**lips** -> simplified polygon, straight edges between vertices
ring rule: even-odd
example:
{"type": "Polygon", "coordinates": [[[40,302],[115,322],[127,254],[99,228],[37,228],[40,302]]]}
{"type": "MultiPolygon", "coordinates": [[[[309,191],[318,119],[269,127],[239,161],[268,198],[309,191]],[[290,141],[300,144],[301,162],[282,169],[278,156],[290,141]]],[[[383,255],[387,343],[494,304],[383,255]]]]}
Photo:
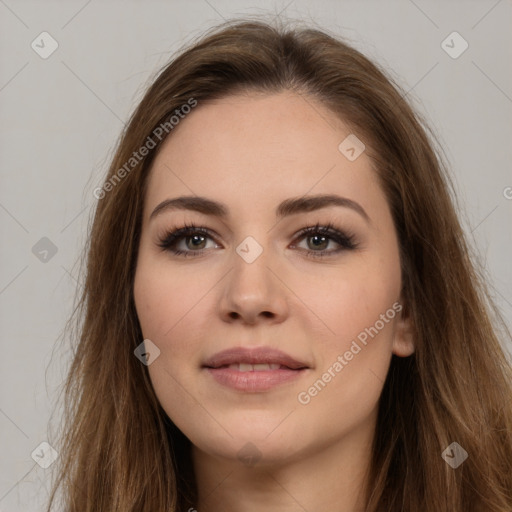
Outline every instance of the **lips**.
{"type": "Polygon", "coordinates": [[[215,369],[227,367],[241,371],[255,371],[276,370],[281,368],[295,370],[301,369],[310,367],[306,363],[299,361],[287,354],[279,350],[265,347],[251,349],[243,348],[233,348],[217,353],[206,361],[203,366],[209,368],[215,369]]]}
{"type": "MultiPolygon", "coordinates": [[[[235,363],[227,366],[230,369],[234,369],[242,372],[253,371],[264,371],[282,369],[289,368],[277,363],[269,363],[271,364],[263,363],[254,364],[242,363],[235,363]]],[[[226,366],[222,366],[221,368],[225,368],[226,366]]]]}
{"type": "Polygon", "coordinates": [[[229,349],[218,353],[205,361],[203,367],[216,382],[224,386],[238,391],[249,392],[263,392],[268,391],[280,385],[291,382],[303,375],[310,368],[307,363],[300,361],[281,351],[274,349],[264,347],[255,349],[237,348],[229,349]]]}

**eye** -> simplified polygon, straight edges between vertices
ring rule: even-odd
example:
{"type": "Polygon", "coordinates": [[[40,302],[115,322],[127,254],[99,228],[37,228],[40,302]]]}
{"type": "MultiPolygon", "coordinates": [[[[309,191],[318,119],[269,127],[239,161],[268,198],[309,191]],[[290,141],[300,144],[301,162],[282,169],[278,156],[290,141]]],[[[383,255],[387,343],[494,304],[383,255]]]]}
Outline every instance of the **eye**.
{"type": "Polygon", "coordinates": [[[210,231],[206,228],[194,225],[195,224],[187,224],[183,227],[169,232],[159,241],[158,245],[163,249],[169,251],[178,256],[195,256],[202,253],[205,249],[204,245],[207,238],[212,238],[210,231]],[[186,249],[178,247],[183,240],[186,249]]]}
{"type": "Polygon", "coordinates": [[[335,228],[333,224],[329,223],[321,227],[318,223],[314,226],[305,228],[299,233],[298,240],[311,240],[312,243],[307,243],[306,253],[314,257],[325,257],[339,253],[344,250],[354,250],[357,246],[354,235],[335,228]],[[332,240],[341,247],[340,248],[328,251],[324,249],[332,240]]]}
{"type": "MultiPolygon", "coordinates": [[[[323,226],[318,225],[304,228],[296,236],[295,240],[310,240],[313,242],[307,244],[309,248],[303,249],[307,254],[316,257],[324,257],[333,255],[345,250],[354,250],[357,246],[354,235],[339,230],[330,223],[323,226]],[[340,247],[333,250],[325,250],[330,242],[334,242],[340,247]]],[[[214,239],[209,229],[192,224],[188,224],[183,227],[169,232],[159,241],[158,246],[164,250],[169,251],[173,254],[178,256],[193,257],[203,254],[206,250],[207,239],[215,240],[214,239]]],[[[291,246],[296,247],[296,243],[291,246]]]]}

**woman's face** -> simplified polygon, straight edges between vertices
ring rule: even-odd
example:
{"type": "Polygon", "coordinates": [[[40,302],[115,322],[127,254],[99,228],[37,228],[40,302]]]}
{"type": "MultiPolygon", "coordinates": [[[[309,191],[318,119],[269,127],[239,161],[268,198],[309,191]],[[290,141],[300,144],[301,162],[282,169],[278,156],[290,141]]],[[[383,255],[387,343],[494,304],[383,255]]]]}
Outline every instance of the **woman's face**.
{"type": "Polygon", "coordinates": [[[134,288],[135,304],[144,338],[156,345],[161,353],[148,367],[154,390],[164,410],[201,453],[232,460],[291,461],[354,438],[356,432],[374,432],[377,405],[393,353],[405,357],[414,351],[406,321],[401,318],[401,275],[398,245],[389,207],[366,152],[350,138],[338,147],[352,132],[328,110],[310,98],[286,92],[272,95],[239,95],[198,105],[173,131],[154,161],[148,183],[134,288]],[[208,231],[191,231],[173,241],[167,234],[188,224],[208,231]],[[339,196],[338,203],[321,201],[321,196],[339,196]],[[191,199],[172,204],[166,202],[183,196],[191,199]],[[307,227],[313,228],[310,233],[300,234],[307,227]],[[321,227],[333,225],[327,233],[321,227]]]}

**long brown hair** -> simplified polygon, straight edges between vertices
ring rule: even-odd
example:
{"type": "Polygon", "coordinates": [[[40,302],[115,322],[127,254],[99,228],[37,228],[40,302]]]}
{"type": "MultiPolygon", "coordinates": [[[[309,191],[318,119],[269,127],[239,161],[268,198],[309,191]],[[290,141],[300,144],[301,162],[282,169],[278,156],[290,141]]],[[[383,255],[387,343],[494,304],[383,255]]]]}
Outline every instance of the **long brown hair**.
{"type": "Polygon", "coordinates": [[[76,345],[65,386],[65,404],[59,468],[48,507],[49,511],[60,488],[66,512],[128,512],[183,511],[194,505],[195,487],[185,436],[174,427],[158,402],[146,368],[134,355],[134,350],[143,340],[134,305],[133,288],[145,188],[151,164],[165,137],[154,136],[174,112],[192,99],[198,103],[243,91],[277,92],[289,90],[321,102],[362,135],[391,209],[399,240],[405,310],[413,325],[416,350],[410,358],[393,357],[381,397],[365,511],[512,512],[512,370],[501,343],[510,339],[510,332],[491,299],[484,271],[473,257],[456,214],[453,186],[431,133],[406,100],[403,90],[380,68],[337,37],[315,27],[288,27],[285,23],[234,19],[214,28],[177,55],[157,76],[130,118],[120,140],[98,200],[87,244],[85,285],[74,312],[76,345]],[[442,459],[442,452],[455,441],[468,453],[468,458],[455,470],[442,459]],[[135,152],[150,141],[153,147],[140,161],[126,165],[135,152]]]}

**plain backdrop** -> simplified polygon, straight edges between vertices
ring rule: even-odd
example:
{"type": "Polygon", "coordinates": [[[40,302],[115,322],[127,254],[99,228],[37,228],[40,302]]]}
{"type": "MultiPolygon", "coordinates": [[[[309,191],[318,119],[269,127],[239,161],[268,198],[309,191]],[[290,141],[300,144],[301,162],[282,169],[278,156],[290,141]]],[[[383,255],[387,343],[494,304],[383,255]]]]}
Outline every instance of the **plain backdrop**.
{"type": "Polygon", "coordinates": [[[495,299],[510,327],[512,316],[512,229],[512,178],[510,167],[512,160],[512,2],[507,0],[439,1],[418,0],[380,1],[315,0],[258,1],[197,0],[187,1],[44,1],[0,0],[0,159],[1,163],[0,226],[2,236],[0,274],[1,348],[0,427],[1,431],[0,512],[42,511],[49,486],[49,470],[38,465],[37,454],[49,449],[42,442],[51,442],[48,426],[56,395],[69,363],[70,351],[54,350],[72,307],[74,294],[81,281],[78,263],[92,210],[97,202],[91,191],[101,183],[120,131],[149,82],[174,51],[220,21],[237,16],[275,14],[305,21],[311,20],[345,38],[364,53],[386,67],[408,93],[408,97],[433,127],[448,157],[461,206],[461,219],[471,242],[486,268],[495,299]]]}

